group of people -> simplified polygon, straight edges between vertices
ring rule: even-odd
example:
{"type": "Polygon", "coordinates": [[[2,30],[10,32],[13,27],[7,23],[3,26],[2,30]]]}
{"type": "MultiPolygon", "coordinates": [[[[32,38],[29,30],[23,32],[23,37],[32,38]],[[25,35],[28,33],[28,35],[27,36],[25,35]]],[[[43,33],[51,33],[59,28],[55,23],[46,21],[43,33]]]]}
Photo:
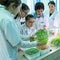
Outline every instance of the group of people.
{"type": "Polygon", "coordinates": [[[39,30],[39,29],[43,29],[47,30],[51,28],[55,28],[56,24],[60,23],[58,22],[54,23],[57,19],[58,18],[59,20],[58,15],[59,15],[58,12],[55,11],[55,2],[54,1],[50,1],[48,4],[50,11],[49,12],[45,14],[44,12],[43,14],[44,8],[44,4],[41,2],[37,2],[35,5],[35,12],[32,14],[28,14],[28,13],[30,10],[28,6],[24,3],[21,2],[21,0],[0,0],[0,60],[18,60],[18,48],[22,48],[20,47],[25,48],[36,47],[36,46],[41,44],[37,41],[34,41],[30,42],[31,39],[33,35],[34,37],[35,32],[39,30]],[[24,18],[25,16],[25,20],[24,24],[21,25],[21,21],[20,23],[21,18],[24,18]]]}

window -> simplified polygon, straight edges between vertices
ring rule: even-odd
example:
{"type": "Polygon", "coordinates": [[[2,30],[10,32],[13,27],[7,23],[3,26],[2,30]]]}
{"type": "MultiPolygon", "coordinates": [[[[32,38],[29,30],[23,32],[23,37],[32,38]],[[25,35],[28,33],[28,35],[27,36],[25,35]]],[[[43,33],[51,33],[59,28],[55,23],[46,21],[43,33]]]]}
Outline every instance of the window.
{"type": "Polygon", "coordinates": [[[27,5],[28,5],[30,9],[30,13],[34,12],[34,7],[35,3],[40,1],[44,3],[45,7],[45,11],[46,10],[48,10],[48,2],[50,1],[54,1],[56,4],[56,9],[59,13],[60,9],[60,0],[27,0],[27,5]],[[47,9],[46,9],[46,8],[47,8],[47,9]]]}

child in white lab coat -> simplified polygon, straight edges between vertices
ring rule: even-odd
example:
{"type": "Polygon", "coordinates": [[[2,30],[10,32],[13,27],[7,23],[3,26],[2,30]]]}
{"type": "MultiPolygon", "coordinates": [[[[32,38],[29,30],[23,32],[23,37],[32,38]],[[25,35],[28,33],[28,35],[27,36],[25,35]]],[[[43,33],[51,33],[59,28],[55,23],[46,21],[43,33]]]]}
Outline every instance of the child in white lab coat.
{"type": "MultiPolygon", "coordinates": [[[[27,36],[25,35],[34,36],[35,32],[39,29],[38,28],[35,24],[34,16],[30,14],[25,17],[25,22],[26,23],[22,24],[20,32],[20,34],[27,36]]],[[[24,40],[22,41],[29,42],[31,41],[27,39],[28,40],[24,39],[26,40],[22,39],[24,40]]],[[[23,49],[25,48],[21,48],[22,50],[26,50],[28,48],[23,49]]],[[[36,42],[35,40],[34,42],[36,42]]]]}
{"type": "Polygon", "coordinates": [[[37,2],[35,5],[35,10],[34,17],[36,20],[36,24],[39,25],[40,30],[41,29],[47,29],[48,27],[48,22],[49,24],[48,19],[43,13],[44,9],[44,4],[41,2],[37,2]]]}
{"type": "Polygon", "coordinates": [[[49,8],[49,11],[45,12],[45,14],[49,19],[48,18],[49,22],[49,29],[52,34],[56,34],[55,33],[54,29],[55,31],[54,27],[55,29],[54,25],[54,21],[56,16],[57,16],[58,12],[56,10],[56,6],[54,1],[50,1],[48,4],[49,8]]]}
{"type": "Polygon", "coordinates": [[[36,27],[35,24],[34,16],[30,14],[26,16],[25,20],[25,24],[22,24],[20,32],[22,35],[26,35],[33,36],[38,29],[37,25],[36,27]]]}
{"type": "MultiPolygon", "coordinates": [[[[48,30],[49,24],[49,22],[47,16],[46,17],[43,13],[44,9],[44,4],[41,2],[37,2],[35,5],[35,10],[34,17],[36,20],[35,19],[36,23],[40,29],[43,29],[48,30]]],[[[50,52],[50,48],[48,48],[43,50],[42,49],[41,55],[43,55],[49,52],[50,52]]]]}
{"type": "Polygon", "coordinates": [[[15,21],[16,24],[19,30],[20,30],[21,24],[22,23],[25,23],[25,19],[23,18],[25,18],[29,11],[29,7],[24,3],[22,3],[20,10],[16,16],[14,17],[15,21]],[[21,22],[21,20],[22,20],[22,21],[21,22]],[[24,19],[24,22],[23,21],[24,19]]]}

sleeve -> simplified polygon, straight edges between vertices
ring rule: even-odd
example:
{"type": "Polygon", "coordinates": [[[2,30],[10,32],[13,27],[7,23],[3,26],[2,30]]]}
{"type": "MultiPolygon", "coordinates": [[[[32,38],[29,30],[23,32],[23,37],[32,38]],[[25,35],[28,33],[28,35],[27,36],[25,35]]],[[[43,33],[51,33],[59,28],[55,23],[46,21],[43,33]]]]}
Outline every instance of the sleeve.
{"type": "Polygon", "coordinates": [[[58,13],[55,18],[54,22],[54,26],[57,27],[59,27],[60,25],[60,13],[58,13]]]}
{"type": "Polygon", "coordinates": [[[49,19],[46,15],[44,18],[46,26],[47,26],[48,29],[49,27],[49,19]]]}
{"type": "Polygon", "coordinates": [[[33,46],[31,45],[36,46],[37,43],[33,43],[27,42],[27,43],[22,41],[21,37],[22,37],[19,33],[19,31],[17,27],[14,22],[9,21],[6,26],[5,33],[6,36],[9,43],[14,47],[16,46],[17,48],[19,44],[20,48],[21,46],[23,47],[30,47],[33,46]],[[28,45],[29,45],[30,46],[28,46],[28,45]]]}
{"type": "Polygon", "coordinates": [[[17,45],[19,43],[21,43],[21,39],[19,33],[19,31],[17,27],[13,21],[10,21],[7,23],[6,24],[5,34],[8,41],[13,47],[17,45]]]}
{"type": "Polygon", "coordinates": [[[23,33],[24,29],[24,25],[23,27],[24,24],[22,24],[20,30],[20,37],[25,41],[29,40],[30,36],[28,35],[24,35],[24,31],[23,33]]]}
{"type": "Polygon", "coordinates": [[[56,18],[55,18],[54,22],[54,26],[57,27],[59,27],[59,21],[58,20],[60,19],[56,18]]]}
{"type": "Polygon", "coordinates": [[[28,41],[22,41],[21,44],[16,45],[18,46],[19,49],[20,47],[25,48],[36,47],[37,46],[37,42],[36,41],[32,42],[28,41]]]}
{"type": "Polygon", "coordinates": [[[26,41],[30,40],[30,36],[28,35],[24,35],[20,34],[21,40],[22,38],[25,42],[26,41]]]}
{"type": "Polygon", "coordinates": [[[38,32],[39,28],[40,30],[40,25],[36,19],[34,26],[38,32]]]}

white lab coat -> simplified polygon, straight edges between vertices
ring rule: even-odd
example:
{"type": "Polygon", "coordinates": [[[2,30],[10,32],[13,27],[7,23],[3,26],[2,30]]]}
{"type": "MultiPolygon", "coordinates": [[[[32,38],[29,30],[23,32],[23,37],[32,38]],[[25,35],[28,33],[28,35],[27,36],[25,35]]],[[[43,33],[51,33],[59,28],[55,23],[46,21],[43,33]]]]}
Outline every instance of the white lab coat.
{"type": "Polygon", "coordinates": [[[25,18],[23,18],[17,17],[15,20],[15,22],[19,30],[20,30],[22,24],[20,24],[25,22],[25,18]]]}
{"type": "Polygon", "coordinates": [[[44,24],[48,29],[49,25],[48,17],[44,15],[44,14],[43,12],[39,18],[37,18],[36,12],[33,13],[35,19],[36,27],[37,25],[38,29],[44,29],[44,24]]]}
{"type": "Polygon", "coordinates": [[[49,11],[45,12],[44,15],[46,15],[49,21],[49,24],[48,31],[52,33],[56,33],[57,30],[54,25],[54,21],[58,13],[56,10],[55,10],[53,14],[50,16],[48,15],[50,15],[49,11]]]}
{"type": "Polygon", "coordinates": [[[60,32],[60,13],[58,13],[54,21],[54,25],[56,29],[56,32],[60,32]]]}
{"type": "Polygon", "coordinates": [[[7,49],[6,43],[4,39],[2,34],[3,34],[0,28],[0,60],[11,60],[11,58],[9,56],[7,49]]]}
{"type": "Polygon", "coordinates": [[[54,22],[56,15],[57,17],[58,12],[57,11],[53,11],[55,12],[50,16],[48,15],[50,15],[49,11],[45,12],[44,15],[46,15],[49,21],[49,29],[55,28],[54,27],[54,22]]]}
{"type": "MultiPolygon", "coordinates": [[[[11,60],[17,60],[18,54],[17,46],[18,47],[22,47],[20,46],[24,47],[31,47],[32,45],[33,44],[34,47],[35,45],[36,47],[37,43],[35,44],[33,43],[28,42],[30,43],[23,42],[21,38],[22,37],[19,33],[19,29],[17,27],[17,25],[16,25],[14,20],[10,12],[6,10],[5,11],[5,7],[1,5],[0,6],[0,26],[2,30],[3,34],[2,36],[4,40],[6,42],[6,46],[8,54],[9,54],[9,58],[11,58],[11,60]],[[28,46],[28,45],[29,45],[30,46],[28,46]]],[[[0,38],[0,42],[2,39],[2,38],[0,38]]],[[[5,49],[4,50],[5,52],[5,49]]],[[[7,57],[8,57],[8,56],[7,55],[7,57]]],[[[5,60],[5,59],[4,58],[4,60],[5,60]]]]}
{"type": "Polygon", "coordinates": [[[15,21],[16,24],[19,30],[20,30],[21,26],[20,18],[16,18],[15,21]]]}
{"type": "MultiPolygon", "coordinates": [[[[20,34],[27,36],[27,35],[32,36],[34,36],[37,30],[34,24],[33,27],[29,28],[27,26],[25,22],[24,25],[23,23],[20,29],[20,34]]],[[[29,40],[23,39],[23,41],[27,42],[25,43],[31,42],[29,43],[35,43],[36,45],[36,41],[30,42],[31,41],[29,40]]],[[[28,49],[30,48],[20,48],[24,51],[28,49]]],[[[33,45],[32,44],[32,46],[33,46],[33,45]]]]}
{"type": "Polygon", "coordinates": [[[22,35],[26,35],[33,36],[37,30],[34,24],[33,27],[29,28],[27,26],[25,22],[24,24],[22,24],[20,31],[20,32],[22,35]]]}
{"type": "Polygon", "coordinates": [[[59,14],[57,14],[56,18],[55,16],[54,25],[56,27],[60,27],[60,12],[59,14]]]}
{"type": "Polygon", "coordinates": [[[44,17],[36,18],[35,23],[36,21],[36,25],[37,25],[39,29],[44,29],[44,24],[48,29],[49,25],[49,22],[47,17],[45,15],[44,17]]]}

